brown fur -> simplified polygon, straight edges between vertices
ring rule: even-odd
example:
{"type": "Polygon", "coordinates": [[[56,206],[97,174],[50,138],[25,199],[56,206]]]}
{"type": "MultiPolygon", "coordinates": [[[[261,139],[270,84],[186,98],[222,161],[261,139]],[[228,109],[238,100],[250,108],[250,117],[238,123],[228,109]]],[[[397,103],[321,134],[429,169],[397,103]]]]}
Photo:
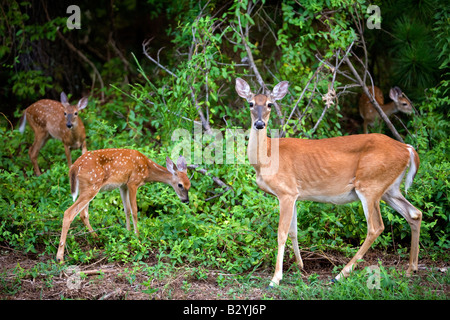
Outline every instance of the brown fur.
{"type": "Polygon", "coordinates": [[[282,82],[275,86],[273,92],[266,96],[252,94],[248,85],[243,79],[236,79],[236,90],[238,94],[249,102],[252,121],[247,152],[249,160],[256,172],[256,182],[262,190],[277,197],[280,205],[280,216],[278,230],[278,251],[275,272],[271,284],[278,284],[282,277],[283,256],[287,237],[291,239],[296,260],[301,269],[303,264],[298,246],[297,231],[297,217],[296,200],[304,200],[340,204],[361,201],[367,221],[367,237],[359,250],[336,278],[347,277],[357,262],[361,258],[384,229],[379,206],[381,199],[402,215],[410,225],[412,237],[411,242],[410,263],[407,273],[416,272],[418,265],[419,237],[422,213],[407,201],[400,192],[399,187],[408,167],[411,167],[406,179],[411,181],[419,167],[419,157],[413,148],[381,134],[367,134],[347,136],[316,140],[290,138],[274,139],[267,137],[267,125],[270,115],[269,104],[284,97],[287,91],[287,82],[282,82]]]}
{"type": "Polygon", "coordinates": [[[69,169],[72,164],[71,155],[71,149],[81,149],[84,154],[87,150],[85,128],[81,119],[77,114],[82,109],[78,106],[47,99],[43,99],[36,102],[26,109],[22,118],[20,129],[23,132],[25,128],[25,121],[27,121],[34,132],[34,141],[29,150],[30,159],[33,165],[34,171],[37,176],[42,175],[37,160],[40,150],[50,138],[54,138],[63,142],[68,165],[69,169]],[[70,117],[70,124],[73,126],[70,130],[67,126],[68,122],[68,117],[70,117]]]}
{"type": "Polygon", "coordinates": [[[99,191],[109,191],[119,187],[126,216],[127,229],[130,230],[130,214],[132,215],[135,234],[139,235],[137,224],[137,204],[136,199],[137,189],[144,184],[153,181],[163,182],[172,186],[183,202],[189,202],[188,192],[190,188],[190,182],[187,176],[187,166],[184,158],[180,157],[176,166],[168,157],[166,161],[167,168],[159,165],[149,159],[138,151],[127,149],[105,149],[101,150],[88,151],[76,160],[69,171],[72,195],[76,193],[76,188],[78,188],[79,197],[72,206],[65,211],[63,221],[60,243],[57,254],[57,260],[63,261],[65,243],[70,224],[78,213],[89,231],[96,235],[90,224],[88,211],[89,203],[99,191]]]}
{"type": "MultiPolygon", "coordinates": [[[[397,101],[392,101],[384,105],[384,97],[382,92],[380,88],[374,86],[372,92],[372,87],[367,88],[372,95],[374,94],[374,98],[379,105],[383,111],[388,117],[394,113],[400,111],[406,113],[412,113],[412,106],[409,100],[402,95],[401,90],[397,101]]],[[[368,96],[363,92],[360,97],[358,105],[360,114],[363,119],[363,127],[364,133],[368,133],[368,126],[373,126],[375,122],[379,117],[378,112],[372,104],[368,96]]]]}

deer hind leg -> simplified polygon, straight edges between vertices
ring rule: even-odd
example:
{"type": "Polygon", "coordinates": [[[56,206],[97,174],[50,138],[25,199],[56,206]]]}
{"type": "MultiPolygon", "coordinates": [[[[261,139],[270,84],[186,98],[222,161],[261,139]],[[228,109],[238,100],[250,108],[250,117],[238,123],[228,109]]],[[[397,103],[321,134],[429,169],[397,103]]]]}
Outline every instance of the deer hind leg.
{"type": "Polygon", "coordinates": [[[383,200],[396,211],[405,218],[410,226],[411,230],[411,240],[410,257],[409,266],[407,272],[407,276],[410,276],[412,272],[416,272],[418,269],[418,262],[419,244],[420,230],[422,218],[422,213],[410,203],[406,200],[399,190],[398,185],[393,185],[382,197],[383,200]]]}
{"type": "Polygon", "coordinates": [[[358,260],[363,258],[364,255],[381,233],[384,229],[384,225],[381,216],[379,204],[379,198],[375,196],[365,194],[360,191],[356,190],[357,195],[361,201],[367,222],[367,235],[365,240],[360,248],[355,255],[350,261],[336,277],[335,279],[339,280],[343,277],[347,277],[353,270],[354,267],[358,260]]]}
{"type": "Polygon", "coordinates": [[[89,202],[80,213],[80,217],[82,221],[88,229],[92,235],[93,236],[96,238],[98,238],[98,236],[91,226],[89,220],[89,215],[88,211],[89,207],[89,202]]]}
{"type": "Polygon", "coordinates": [[[291,226],[294,213],[294,208],[296,199],[291,197],[285,197],[279,198],[280,206],[280,213],[278,231],[278,248],[276,264],[275,271],[274,275],[269,286],[278,285],[282,278],[283,260],[286,240],[291,229],[291,226]]]}
{"type": "Polygon", "coordinates": [[[137,236],[139,236],[138,226],[137,203],[136,199],[137,191],[137,187],[134,185],[128,185],[128,200],[130,204],[132,218],[133,220],[134,231],[137,236]]]}
{"type": "Polygon", "coordinates": [[[43,131],[35,130],[34,141],[32,145],[29,150],[29,156],[35,172],[36,176],[40,176],[42,174],[38,165],[38,160],[37,160],[40,150],[50,138],[50,136],[47,132],[43,131]]]}
{"type": "Polygon", "coordinates": [[[58,262],[63,262],[64,252],[67,235],[70,225],[77,214],[84,210],[89,203],[95,196],[97,194],[98,190],[92,192],[88,194],[81,194],[79,198],[75,202],[72,206],[67,209],[64,214],[63,221],[62,230],[58,249],[56,258],[58,262]]]}
{"type": "Polygon", "coordinates": [[[294,207],[292,219],[289,230],[289,237],[291,240],[296,260],[297,263],[302,270],[303,268],[303,262],[300,253],[298,245],[297,231],[298,233],[297,224],[297,209],[294,201],[294,207]]]}
{"type": "Polygon", "coordinates": [[[123,205],[125,214],[126,216],[126,227],[129,232],[130,230],[130,219],[131,207],[129,197],[129,191],[127,186],[125,185],[124,185],[119,188],[120,189],[120,193],[122,200],[123,205]]]}

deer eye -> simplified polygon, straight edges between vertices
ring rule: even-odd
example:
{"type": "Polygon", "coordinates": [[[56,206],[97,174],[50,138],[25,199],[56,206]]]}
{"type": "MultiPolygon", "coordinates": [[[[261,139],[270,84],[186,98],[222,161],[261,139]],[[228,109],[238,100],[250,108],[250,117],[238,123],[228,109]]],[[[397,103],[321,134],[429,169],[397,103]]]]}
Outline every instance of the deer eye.
{"type": "Polygon", "coordinates": [[[183,185],[180,183],[179,182],[178,187],[181,189],[183,189],[183,185]]]}
{"type": "Polygon", "coordinates": [[[78,115],[78,112],[74,112],[74,115],[78,115]]]}
{"type": "Polygon", "coordinates": [[[268,106],[268,108],[272,108],[274,104],[273,103],[269,103],[268,106]]]}
{"type": "Polygon", "coordinates": [[[64,116],[67,116],[67,114],[68,113],[64,112],[64,116]]]}
{"type": "Polygon", "coordinates": [[[255,103],[251,102],[249,104],[250,108],[253,108],[254,104],[255,103]]]}

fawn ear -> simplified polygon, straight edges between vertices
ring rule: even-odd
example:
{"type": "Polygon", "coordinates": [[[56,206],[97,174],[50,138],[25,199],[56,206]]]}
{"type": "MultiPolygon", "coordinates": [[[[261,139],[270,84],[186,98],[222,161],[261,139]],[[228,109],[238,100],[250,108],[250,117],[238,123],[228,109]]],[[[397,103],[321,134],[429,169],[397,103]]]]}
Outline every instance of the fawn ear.
{"type": "Polygon", "coordinates": [[[177,172],[178,170],[176,166],[173,162],[169,157],[166,157],[166,167],[168,171],[172,174],[176,174],[176,170],[177,172]]]}
{"type": "Polygon", "coordinates": [[[236,82],[235,89],[239,96],[249,101],[253,99],[254,94],[251,91],[250,87],[246,81],[240,78],[236,78],[236,82]]]}
{"type": "Polygon", "coordinates": [[[78,110],[82,110],[83,109],[87,106],[88,102],[88,98],[87,97],[83,97],[83,98],[79,100],[78,105],[78,110]]]}
{"type": "Polygon", "coordinates": [[[399,97],[403,96],[402,95],[402,90],[398,87],[394,87],[390,89],[389,93],[389,97],[395,102],[397,102],[399,97]]]}
{"type": "Polygon", "coordinates": [[[282,99],[287,93],[288,92],[289,82],[287,81],[283,81],[279,83],[278,83],[273,89],[270,95],[271,100],[273,101],[282,99]]]}
{"type": "Polygon", "coordinates": [[[69,104],[67,96],[64,92],[61,92],[60,96],[60,100],[62,104],[67,105],[69,104]]]}
{"type": "Polygon", "coordinates": [[[183,172],[187,173],[187,166],[186,159],[182,156],[180,156],[177,161],[177,164],[178,170],[183,172]]]}

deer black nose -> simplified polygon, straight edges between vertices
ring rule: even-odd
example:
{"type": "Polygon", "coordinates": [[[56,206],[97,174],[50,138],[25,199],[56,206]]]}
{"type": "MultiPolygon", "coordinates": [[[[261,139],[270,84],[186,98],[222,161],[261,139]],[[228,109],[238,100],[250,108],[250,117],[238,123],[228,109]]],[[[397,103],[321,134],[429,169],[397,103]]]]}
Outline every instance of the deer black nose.
{"type": "Polygon", "coordinates": [[[70,130],[73,126],[73,124],[71,123],[67,123],[66,125],[70,130]]]}
{"type": "Polygon", "coordinates": [[[256,120],[258,121],[255,121],[254,125],[256,129],[260,130],[264,128],[265,127],[265,123],[261,120],[256,120]]]}

